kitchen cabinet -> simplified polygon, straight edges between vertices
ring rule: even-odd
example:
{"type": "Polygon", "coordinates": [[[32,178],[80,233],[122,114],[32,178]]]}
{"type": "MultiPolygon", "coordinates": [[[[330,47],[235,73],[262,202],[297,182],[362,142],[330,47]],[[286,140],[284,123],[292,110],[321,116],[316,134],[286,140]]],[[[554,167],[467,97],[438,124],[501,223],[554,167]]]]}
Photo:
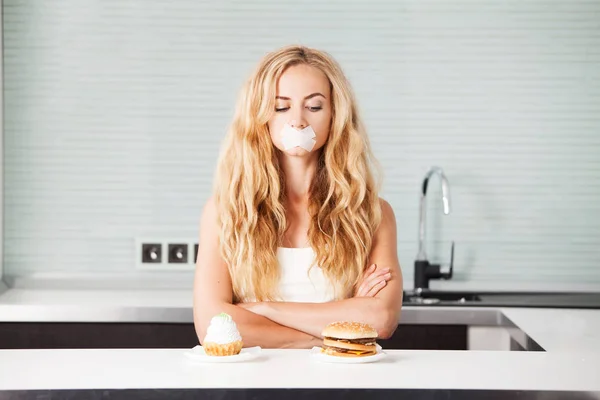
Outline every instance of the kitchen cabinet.
{"type": "MultiPolygon", "coordinates": [[[[0,348],[5,349],[33,348],[38,349],[79,348],[190,348],[198,344],[193,323],[89,323],[35,322],[11,322],[9,323],[0,323],[0,348]]],[[[384,349],[467,350],[467,325],[421,325],[401,324],[391,338],[378,341],[384,349]]]]}

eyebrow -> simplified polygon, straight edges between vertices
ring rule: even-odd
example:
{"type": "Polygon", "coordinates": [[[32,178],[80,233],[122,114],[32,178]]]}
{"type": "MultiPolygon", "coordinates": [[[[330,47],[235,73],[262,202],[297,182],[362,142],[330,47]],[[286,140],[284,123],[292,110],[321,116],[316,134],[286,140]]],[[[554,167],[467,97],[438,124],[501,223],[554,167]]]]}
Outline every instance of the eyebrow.
{"type": "MultiPolygon", "coordinates": [[[[324,98],[326,98],[324,95],[318,92],[317,92],[309,95],[304,98],[306,100],[311,99],[315,97],[320,96],[324,98]]],[[[291,100],[291,98],[283,96],[276,96],[276,99],[285,100],[291,100]]]]}

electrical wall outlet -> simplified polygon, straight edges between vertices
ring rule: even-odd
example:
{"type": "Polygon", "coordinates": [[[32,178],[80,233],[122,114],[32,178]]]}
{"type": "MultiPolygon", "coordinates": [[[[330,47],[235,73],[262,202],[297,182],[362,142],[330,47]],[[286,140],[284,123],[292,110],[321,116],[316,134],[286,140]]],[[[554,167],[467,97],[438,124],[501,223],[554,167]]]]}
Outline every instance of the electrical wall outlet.
{"type": "Polygon", "coordinates": [[[188,263],[188,250],[189,244],[185,243],[168,243],[168,256],[167,260],[169,264],[184,264],[188,263]]]}
{"type": "Polygon", "coordinates": [[[162,262],[162,243],[143,243],[141,246],[141,254],[139,254],[142,263],[159,264],[162,262]]]}
{"type": "Polygon", "coordinates": [[[163,271],[190,271],[194,269],[196,258],[192,259],[191,254],[196,254],[195,243],[198,239],[168,238],[135,238],[135,267],[140,270],[163,271]]]}

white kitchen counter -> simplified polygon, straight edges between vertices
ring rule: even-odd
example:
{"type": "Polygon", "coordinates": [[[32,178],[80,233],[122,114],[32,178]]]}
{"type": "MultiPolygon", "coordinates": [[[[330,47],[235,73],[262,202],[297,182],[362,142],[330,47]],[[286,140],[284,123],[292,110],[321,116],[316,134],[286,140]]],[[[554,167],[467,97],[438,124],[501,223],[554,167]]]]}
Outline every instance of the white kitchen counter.
{"type": "MultiPolygon", "coordinates": [[[[600,310],[505,308],[496,310],[544,348],[546,352],[492,351],[417,351],[387,350],[388,357],[379,363],[356,365],[320,364],[311,359],[308,350],[265,350],[263,359],[241,364],[192,364],[183,355],[184,349],[70,350],[0,350],[0,390],[102,388],[339,388],[417,388],[468,389],[569,390],[600,391],[600,310]]],[[[181,290],[117,291],[97,290],[47,290],[11,289],[0,296],[0,322],[33,321],[107,321],[116,316],[117,322],[142,316],[142,320],[159,315],[183,322],[191,322],[191,293],[181,290]]],[[[465,313],[476,315],[482,309],[458,307],[465,313]]],[[[419,307],[405,307],[405,312],[415,310],[425,310],[419,307]]],[[[450,309],[438,307],[444,314],[450,309]]]]}
{"type": "MultiPolygon", "coordinates": [[[[91,289],[85,290],[75,289],[71,290],[43,289],[16,289],[12,288],[0,295],[0,307],[19,306],[32,306],[53,305],[76,306],[82,305],[96,307],[172,307],[190,307],[192,303],[192,290],[107,290],[91,289]]],[[[0,314],[0,319],[4,315],[0,314]]]]}
{"type": "Polygon", "coordinates": [[[600,355],[596,353],[587,354],[579,353],[445,351],[387,351],[389,356],[377,363],[352,365],[319,363],[312,359],[308,350],[264,350],[263,358],[244,363],[226,364],[193,364],[183,354],[183,350],[166,349],[144,350],[122,350],[0,350],[0,390],[48,389],[191,388],[381,388],[546,390],[600,391],[600,355]]]}

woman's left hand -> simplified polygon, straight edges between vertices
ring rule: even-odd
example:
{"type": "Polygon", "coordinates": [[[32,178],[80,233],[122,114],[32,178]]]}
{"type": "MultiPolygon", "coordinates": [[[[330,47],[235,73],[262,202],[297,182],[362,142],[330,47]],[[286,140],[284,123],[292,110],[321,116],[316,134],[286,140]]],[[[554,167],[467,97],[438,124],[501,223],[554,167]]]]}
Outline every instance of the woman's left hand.
{"type": "Polygon", "coordinates": [[[387,285],[387,281],[391,279],[391,273],[389,268],[384,268],[378,269],[376,264],[372,264],[365,272],[365,274],[357,289],[354,297],[374,297],[382,289],[387,285]]]}

